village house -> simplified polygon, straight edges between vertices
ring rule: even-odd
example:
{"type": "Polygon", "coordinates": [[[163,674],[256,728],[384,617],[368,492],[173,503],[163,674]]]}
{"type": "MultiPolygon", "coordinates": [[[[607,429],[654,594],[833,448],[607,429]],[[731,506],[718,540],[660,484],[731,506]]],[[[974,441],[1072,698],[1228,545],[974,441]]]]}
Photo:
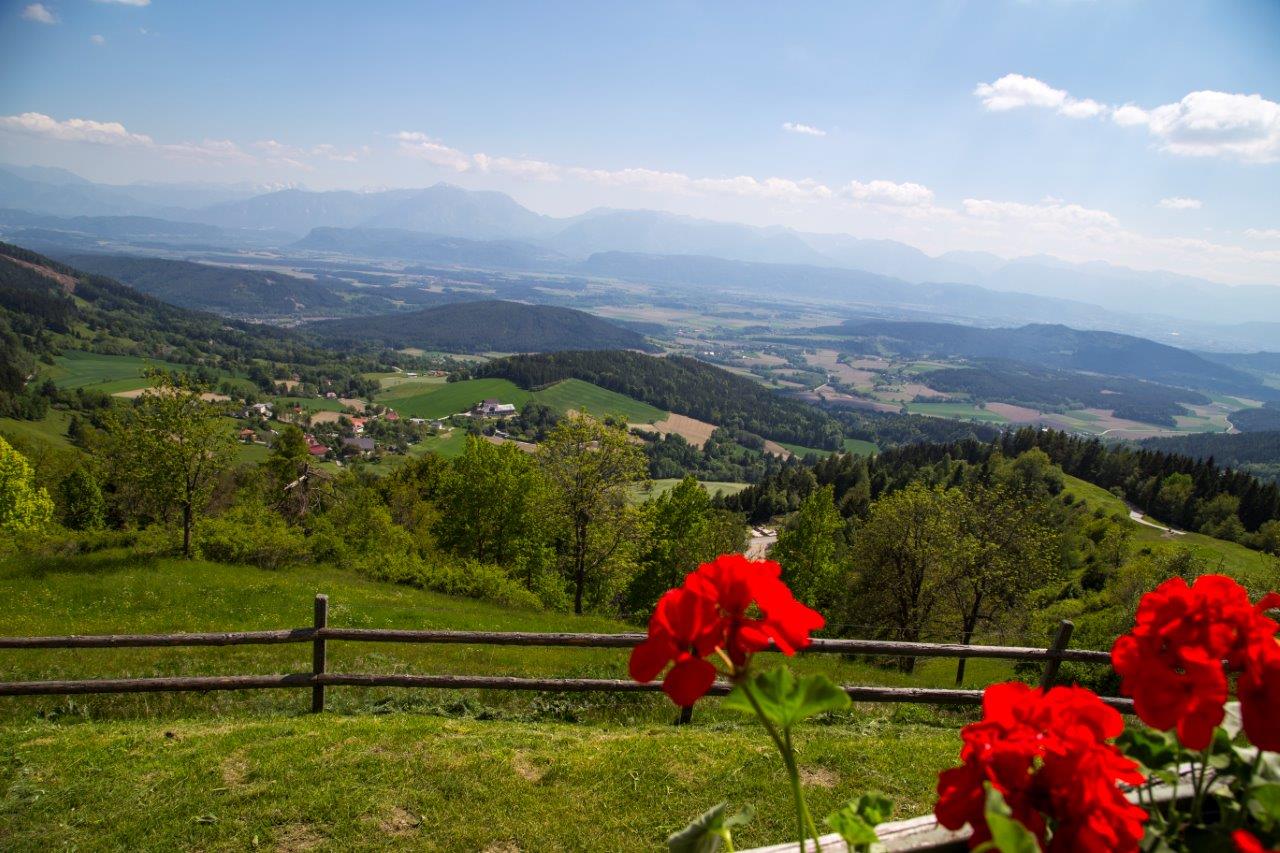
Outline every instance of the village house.
{"type": "Polygon", "coordinates": [[[243,419],[258,417],[269,419],[273,414],[273,407],[271,403],[259,402],[247,406],[236,416],[243,419]]]}
{"type": "Polygon", "coordinates": [[[305,437],[308,444],[308,451],[311,456],[322,457],[328,453],[328,447],[318,441],[314,436],[308,435],[305,437]]]}
{"type": "Polygon", "coordinates": [[[365,429],[366,418],[351,418],[351,422],[353,431],[356,435],[362,435],[365,429]]]}
{"type": "Polygon", "coordinates": [[[516,408],[514,404],[504,403],[495,398],[484,399],[477,409],[478,413],[482,416],[489,417],[499,417],[516,413],[516,408]]]}
{"type": "Polygon", "coordinates": [[[369,453],[375,450],[376,444],[372,438],[362,438],[344,438],[342,443],[344,452],[354,452],[362,454],[369,453]]]}
{"type": "Polygon", "coordinates": [[[253,429],[246,427],[239,431],[238,436],[241,441],[247,443],[252,443],[257,435],[253,429]]]}

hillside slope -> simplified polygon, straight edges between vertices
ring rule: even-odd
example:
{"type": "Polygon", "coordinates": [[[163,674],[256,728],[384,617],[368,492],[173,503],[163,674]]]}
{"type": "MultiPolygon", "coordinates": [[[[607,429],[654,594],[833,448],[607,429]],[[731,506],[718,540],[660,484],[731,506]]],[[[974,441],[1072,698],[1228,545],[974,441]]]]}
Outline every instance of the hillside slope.
{"type": "Polygon", "coordinates": [[[511,357],[490,362],[477,368],[476,375],[506,378],[525,388],[541,387],[568,378],[580,379],[649,404],[663,410],[691,417],[733,430],[743,430],[766,438],[822,449],[840,448],[844,438],[839,424],[821,410],[772,391],[754,381],[689,357],[675,356],[660,358],[633,352],[615,351],[611,352],[561,352],[511,357]]]}
{"type": "Polygon", "coordinates": [[[351,320],[324,321],[308,324],[304,328],[319,338],[338,346],[382,346],[396,348],[412,347],[449,352],[534,352],[582,349],[652,349],[642,335],[581,311],[562,307],[535,305],[498,300],[452,303],[419,311],[351,320]]]}

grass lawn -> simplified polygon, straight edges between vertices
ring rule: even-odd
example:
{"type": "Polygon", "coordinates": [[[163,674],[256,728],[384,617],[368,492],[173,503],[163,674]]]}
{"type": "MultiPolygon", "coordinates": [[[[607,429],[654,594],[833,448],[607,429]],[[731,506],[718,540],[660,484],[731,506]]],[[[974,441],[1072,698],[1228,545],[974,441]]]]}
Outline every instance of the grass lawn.
{"type": "Polygon", "coordinates": [[[277,413],[283,412],[297,404],[304,410],[341,412],[346,406],[338,399],[332,399],[320,397],[277,396],[270,399],[277,413]]]}
{"type": "Polygon", "coordinates": [[[584,381],[572,378],[557,383],[533,394],[534,399],[560,413],[570,410],[585,411],[595,416],[616,415],[623,417],[628,423],[653,423],[667,418],[667,413],[650,405],[584,381]]]}
{"type": "MultiPolygon", "coordinates": [[[[653,850],[671,832],[720,799],[756,806],[760,814],[740,838],[744,845],[783,839],[792,824],[782,767],[757,725],[706,699],[687,728],[671,727],[674,709],[659,695],[528,695],[496,692],[329,688],[329,711],[320,717],[304,713],[309,695],[299,690],[0,699],[0,846],[7,850],[86,849],[383,849],[389,845],[436,850],[653,850]]],[[[606,618],[515,610],[362,579],[338,568],[298,567],[273,571],[105,551],[87,556],[0,562],[0,622],[6,635],[274,628],[308,624],[314,592],[331,594],[331,625],[516,630],[623,631],[632,627],[606,618]]],[[[812,804],[820,816],[863,791],[877,789],[894,797],[900,817],[929,810],[937,771],[955,762],[959,729],[973,711],[867,704],[820,721],[798,737],[812,804]]],[[[301,671],[308,666],[311,648],[299,645],[198,648],[4,651],[4,679],[301,671]]],[[[330,643],[330,670],[625,677],[626,651],[610,650],[330,643]]],[[[801,656],[792,663],[800,671],[822,670],[845,683],[948,684],[952,662],[910,676],[833,656],[801,656]]],[[[1007,678],[1006,668],[971,666],[974,679],[1007,678]]]]}

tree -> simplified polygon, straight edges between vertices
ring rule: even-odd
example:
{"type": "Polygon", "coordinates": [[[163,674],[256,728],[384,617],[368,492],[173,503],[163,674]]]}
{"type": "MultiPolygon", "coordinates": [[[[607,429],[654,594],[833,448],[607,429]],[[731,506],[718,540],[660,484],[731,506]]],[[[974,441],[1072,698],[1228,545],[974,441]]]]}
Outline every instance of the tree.
{"type": "Polygon", "coordinates": [[[787,522],[770,554],[783,567],[783,578],[798,598],[813,607],[823,609],[835,593],[840,560],[845,549],[842,539],[844,520],[835,506],[833,486],[828,485],[814,491],[804,499],[798,510],[787,522]]]}
{"type": "Polygon", "coordinates": [[[4,438],[0,437],[0,533],[13,534],[38,530],[50,523],[53,515],[53,503],[45,489],[35,485],[33,469],[25,457],[11,446],[4,438]]]}
{"type": "Polygon", "coordinates": [[[504,566],[512,565],[525,543],[541,536],[540,507],[545,503],[543,479],[531,456],[512,444],[496,445],[482,438],[468,436],[464,453],[453,460],[440,481],[439,504],[442,510],[433,527],[439,545],[457,555],[504,566]]]}
{"type": "Polygon", "coordinates": [[[629,492],[635,483],[646,479],[647,467],[643,449],[630,441],[624,429],[607,425],[587,415],[571,415],[559,423],[549,434],[539,450],[538,461],[548,480],[555,511],[567,527],[567,542],[561,553],[566,571],[574,588],[574,612],[581,614],[588,581],[603,587],[609,568],[618,568],[618,562],[640,535],[643,517],[629,502],[629,492]]]}
{"type": "MultiPolygon", "coordinates": [[[[979,624],[993,622],[998,616],[1014,611],[1024,604],[1029,592],[1059,577],[1061,546],[1060,536],[1045,501],[1037,499],[1028,491],[1015,491],[1001,486],[985,487],[978,486],[960,494],[953,506],[958,512],[958,537],[952,552],[952,576],[944,586],[960,623],[962,644],[970,643],[979,624]]],[[[962,657],[957,662],[956,685],[962,684],[967,661],[962,657]]]]}
{"type": "Polygon", "coordinates": [[[298,519],[308,514],[313,507],[317,483],[323,476],[322,470],[312,465],[308,442],[302,430],[295,425],[291,424],[284,427],[273,442],[270,455],[263,465],[270,477],[275,508],[288,518],[298,519]]]}
{"type": "Polygon", "coordinates": [[[155,518],[168,518],[175,506],[180,515],[183,556],[192,554],[192,534],[196,519],[206,504],[216,479],[229,465],[234,453],[234,439],[216,407],[201,398],[202,387],[155,370],[147,375],[154,385],[136,399],[134,406],[122,417],[113,417],[108,421],[109,455],[118,481],[125,487],[127,496],[141,502],[141,506],[155,518]]]}
{"type": "Polygon", "coordinates": [[[74,530],[93,530],[101,528],[105,522],[105,503],[96,477],[83,465],[74,469],[60,481],[58,489],[64,526],[74,530]]]}
{"type": "Polygon", "coordinates": [[[650,536],[639,557],[641,568],[629,587],[629,606],[632,612],[648,612],[666,590],[680,585],[687,574],[695,570],[700,563],[709,561],[721,554],[742,551],[746,537],[746,526],[740,514],[716,508],[706,490],[693,476],[687,476],[670,490],[645,502],[643,511],[648,521],[650,536]]]}
{"type": "Polygon", "coordinates": [[[1162,480],[1155,499],[1157,512],[1170,523],[1179,524],[1185,506],[1193,498],[1195,489],[1194,482],[1190,475],[1182,473],[1175,473],[1169,475],[1162,480]]]}
{"type": "MultiPolygon", "coordinates": [[[[901,641],[919,641],[944,592],[945,585],[954,575],[954,551],[959,532],[959,490],[931,488],[917,482],[882,497],[872,505],[867,519],[855,533],[852,564],[858,574],[853,607],[862,619],[881,619],[901,641]]],[[[913,672],[915,663],[914,656],[903,656],[898,664],[904,672],[913,672]]]]}

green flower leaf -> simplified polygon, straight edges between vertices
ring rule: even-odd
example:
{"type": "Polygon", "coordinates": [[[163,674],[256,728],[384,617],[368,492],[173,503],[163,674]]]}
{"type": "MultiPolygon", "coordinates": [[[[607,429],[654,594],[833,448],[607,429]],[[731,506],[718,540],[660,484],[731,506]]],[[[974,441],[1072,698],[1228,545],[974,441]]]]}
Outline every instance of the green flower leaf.
{"type": "Polygon", "coordinates": [[[1251,786],[1247,792],[1247,808],[1255,820],[1265,828],[1269,830],[1280,824],[1280,784],[1272,783],[1251,786]]]}
{"type": "Polygon", "coordinates": [[[788,730],[803,720],[821,713],[847,708],[851,704],[848,695],[824,675],[813,675],[797,679],[787,667],[779,667],[763,673],[735,688],[724,701],[724,706],[746,713],[756,713],[752,698],[759,705],[760,711],[768,721],[779,729],[788,730]]]}
{"type": "Polygon", "coordinates": [[[704,813],[678,832],[668,837],[667,842],[670,853],[717,853],[721,848],[723,843],[731,837],[731,830],[746,825],[754,815],[754,809],[749,806],[732,815],[725,815],[729,803],[721,802],[704,813]]]}
{"type": "Polygon", "coordinates": [[[987,824],[992,836],[990,847],[1002,853],[1040,853],[1040,847],[1036,836],[1021,823],[1012,817],[1012,812],[1000,792],[989,783],[985,783],[987,790],[985,814],[987,824]]]}
{"type": "Polygon", "coordinates": [[[875,826],[886,821],[892,813],[892,802],[886,797],[876,792],[860,796],[839,810],[825,817],[825,823],[840,835],[852,851],[867,851],[878,841],[875,826]]]}
{"type": "Polygon", "coordinates": [[[1169,733],[1161,732],[1146,728],[1137,728],[1124,731],[1116,740],[1117,745],[1127,757],[1137,761],[1149,771],[1161,770],[1177,763],[1178,747],[1169,733]]]}

